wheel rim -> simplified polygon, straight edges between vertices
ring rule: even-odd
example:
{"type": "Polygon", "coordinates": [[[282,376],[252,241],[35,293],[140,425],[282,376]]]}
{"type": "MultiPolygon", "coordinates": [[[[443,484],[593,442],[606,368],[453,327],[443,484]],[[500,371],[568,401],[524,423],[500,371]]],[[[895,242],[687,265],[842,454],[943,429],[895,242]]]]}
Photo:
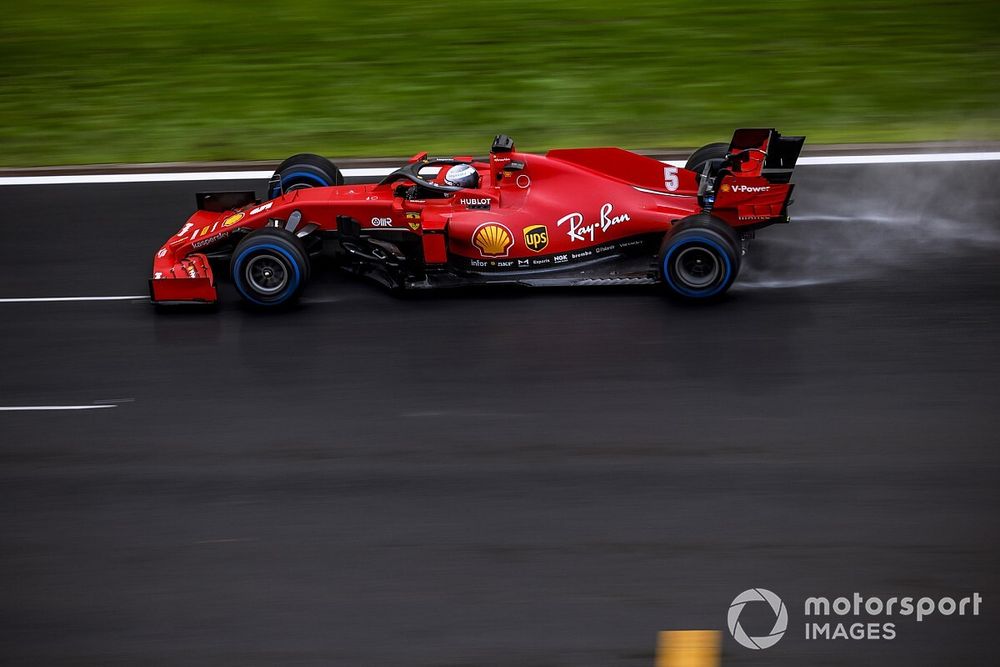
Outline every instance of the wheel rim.
{"type": "Polygon", "coordinates": [[[275,256],[267,254],[262,254],[251,259],[247,264],[245,275],[248,282],[255,291],[264,295],[272,295],[281,291],[288,283],[288,271],[283,262],[275,256]]]}
{"type": "Polygon", "coordinates": [[[689,288],[697,290],[704,289],[714,284],[720,276],[722,269],[718,257],[710,249],[700,246],[694,246],[683,249],[678,255],[674,263],[675,273],[679,281],[689,288]]]}

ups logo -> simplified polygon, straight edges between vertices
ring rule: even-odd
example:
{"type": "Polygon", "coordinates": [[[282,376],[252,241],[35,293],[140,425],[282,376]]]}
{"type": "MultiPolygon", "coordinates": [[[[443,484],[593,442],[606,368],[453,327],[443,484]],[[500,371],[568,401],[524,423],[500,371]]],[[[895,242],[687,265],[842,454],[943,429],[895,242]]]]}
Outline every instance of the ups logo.
{"type": "Polygon", "coordinates": [[[523,233],[525,244],[529,249],[535,252],[539,252],[543,250],[547,247],[549,240],[547,228],[545,225],[535,225],[524,228],[523,233]]]}

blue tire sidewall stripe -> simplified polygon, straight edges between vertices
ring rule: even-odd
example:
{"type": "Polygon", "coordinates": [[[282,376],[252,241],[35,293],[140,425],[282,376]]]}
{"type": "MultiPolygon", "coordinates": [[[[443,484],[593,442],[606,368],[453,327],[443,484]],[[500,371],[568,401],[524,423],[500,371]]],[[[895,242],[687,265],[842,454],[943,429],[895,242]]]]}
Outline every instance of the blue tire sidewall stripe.
{"type": "Polygon", "coordinates": [[[235,260],[233,275],[235,285],[242,296],[253,303],[264,306],[273,305],[278,305],[286,301],[296,290],[301,280],[301,276],[298,263],[285,248],[272,244],[259,244],[245,248],[235,260]],[[250,253],[259,250],[273,250],[286,258],[293,269],[294,279],[286,289],[282,298],[274,301],[261,301],[245,288],[242,278],[243,270],[243,259],[250,253]]]}
{"type": "MultiPolygon", "coordinates": [[[[316,182],[322,187],[330,186],[331,185],[323,175],[306,171],[295,171],[295,172],[280,175],[281,184],[282,190],[284,190],[286,181],[299,177],[310,179],[316,182]]],[[[269,195],[273,197],[277,196],[277,192],[273,192],[269,195]]],[[[300,170],[306,167],[298,167],[300,170]]]]}
{"type": "Polygon", "coordinates": [[[662,267],[665,280],[673,290],[685,296],[696,298],[709,298],[721,292],[729,283],[732,270],[732,266],[728,254],[724,248],[712,239],[700,236],[692,236],[681,240],[672,246],[665,256],[662,267]],[[723,278],[714,289],[708,292],[696,291],[676,285],[671,278],[669,266],[670,261],[676,250],[691,243],[702,243],[715,249],[723,258],[726,271],[723,278]]]}

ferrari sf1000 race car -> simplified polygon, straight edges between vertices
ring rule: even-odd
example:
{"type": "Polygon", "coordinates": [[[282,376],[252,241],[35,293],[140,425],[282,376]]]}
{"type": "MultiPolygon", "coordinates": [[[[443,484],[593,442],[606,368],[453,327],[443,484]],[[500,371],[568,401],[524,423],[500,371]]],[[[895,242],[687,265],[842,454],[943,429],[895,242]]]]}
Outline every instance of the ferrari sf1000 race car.
{"type": "Polygon", "coordinates": [[[241,298],[257,307],[281,307],[296,301],[309,281],[312,259],[323,253],[356,275],[369,277],[394,290],[489,284],[574,285],[661,284],[667,293],[682,300],[715,300],[731,287],[756,229],[786,221],[793,186],[789,181],[805,137],[786,137],[772,129],[740,129],[729,143],[713,143],[693,152],[683,169],[619,148],[561,149],[542,155],[518,152],[509,136],[497,135],[486,160],[468,157],[430,158],[422,152],[375,184],[347,184],[335,164],[312,153],[296,155],[280,164],[269,182],[265,200],[250,192],[217,192],[197,194],[198,209],[155,255],[150,289],[153,303],[217,302],[216,272],[227,270],[241,298]]]}

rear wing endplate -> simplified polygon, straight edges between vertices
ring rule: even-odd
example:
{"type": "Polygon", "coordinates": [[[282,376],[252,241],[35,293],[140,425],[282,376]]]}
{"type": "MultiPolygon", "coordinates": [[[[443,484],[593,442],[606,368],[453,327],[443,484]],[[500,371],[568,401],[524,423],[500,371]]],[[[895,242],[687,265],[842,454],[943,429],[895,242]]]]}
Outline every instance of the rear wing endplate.
{"type": "Polygon", "coordinates": [[[774,128],[753,128],[735,130],[729,149],[729,155],[752,152],[765,155],[760,174],[772,183],[788,183],[804,143],[805,136],[784,136],[774,128]]]}

